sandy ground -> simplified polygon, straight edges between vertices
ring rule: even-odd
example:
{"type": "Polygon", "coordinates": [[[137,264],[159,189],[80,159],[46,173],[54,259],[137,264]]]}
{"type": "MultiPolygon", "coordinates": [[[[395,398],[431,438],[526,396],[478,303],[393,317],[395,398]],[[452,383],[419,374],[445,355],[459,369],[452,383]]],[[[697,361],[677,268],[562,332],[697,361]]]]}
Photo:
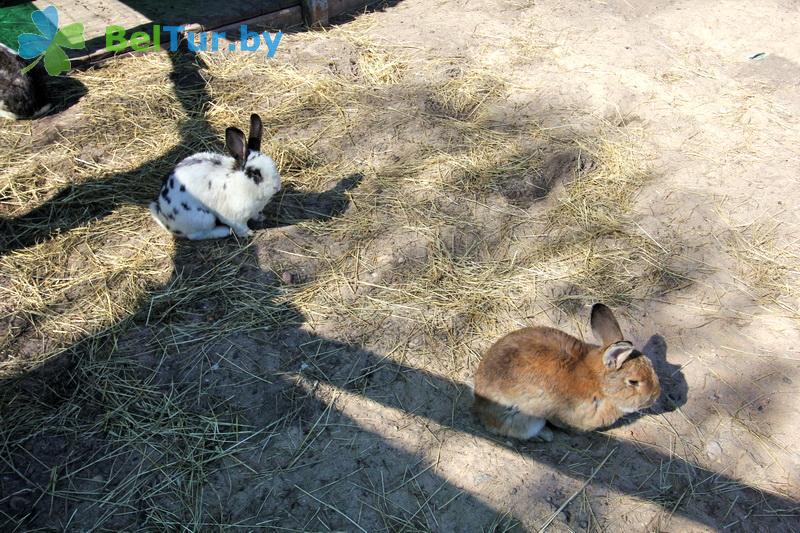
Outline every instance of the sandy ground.
{"type": "MultiPolygon", "coordinates": [[[[587,531],[800,531],[800,467],[795,420],[800,404],[800,311],[797,288],[798,166],[800,39],[795,27],[800,8],[794,2],[675,2],[482,0],[469,2],[406,0],[358,18],[371,42],[422,61],[447,58],[495,73],[505,84],[486,115],[497,128],[533,124],[556,139],[552,152],[577,139],[593,139],[615,127],[634,137],[649,178],[633,193],[631,223],[642,239],[677,251],[672,266],[679,280],[662,280],[665,288],[617,307],[624,332],[654,360],[666,392],[658,410],[629,418],[610,430],[588,434],[558,432],[552,444],[508,442],[487,435],[469,415],[469,381],[480,354],[493,340],[456,323],[431,334],[408,324],[400,308],[386,314],[340,310],[380,297],[373,287],[388,287],[430,260],[430,245],[409,225],[364,228],[363,247],[356,249],[357,234],[289,224],[262,231],[238,262],[237,278],[250,286],[277,284],[283,271],[295,285],[330,275],[332,265],[355,253],[362,270],[317,289],[266,302],[277,310],[266,322],[297,325],[235,332],[196,348],[189,334],[153,348],[154,314],[179,313],[177,304],[162,295],[141,307],[114,349],[141,353],[129,372],[148,386],[181,392],[180,383],[202,383],[204,395],[188,408],[204,416],[234,405],[237,415],[203,428],[218,435],[176,459],[211,465],[220,450],[243,449],[224,466],[199,474],[201,480],[153,477],[152,484],[185,484],[195,500],[165,504],[156,518],[147,500],[117,508],[102,504],[103,491],[129,477],[155,472],[168,452],[156,447],[135,451],[148,460],[112,459],[100,439],[88,443],[63,438],[56,432],[4,460],[5,489],[21,494],[6,516],[35,510],[18,529],[52,526],[82,531],[101,521],[108,528],[181,526],[191,530],[402,531],[587,531]],[[88,448],[89,465],[63,498],[38,497],[32,505],[25,486],[44,486],[60,460],[74,456],[75,445],[88,448]],[[253,429],[243,444],[227,433],[241,424],[253,429]],[[190,506],[212,510],[186,516],[190,506]]],[[[412,95],[400,92],[373,127],[326,145],[322,131],[318,154],[387,169],[446,131],[403,119],[412,95]]],[[[511,308],[505,326],[542,322],[590,338],[584,299],[569,303],[579,287],[565,282],[525,313],[511,308]]],[[[516,216],[510,207],[536,211],[542,205],[515,191],[487,196],[468,209],[471,224],[485,227],[483,261],[492,261],[491,236],[516,216]]],[[[310,45],[287,34],[280,61],[340,72],[350,69],[347,44],[332,29],[328,37],[310,45]]],[[[197,257],[214,258],[216,249],[200,246],[175,253],[175,265],[202,276],[197,257]]],[[[340,175],[326,185],[381,192],[368,176],[340,175]]],[[[306,201],[305,208],[338,215],[345,207],[323,194],[306,201]]],[[[441,231],[454,248],[471,249],[470,233],[455,225],[441,231]]],[[[59,403],[60,393],[32,386],[28,391],[46,405],[59,403]]],[[[221,302],[209,300],[191,316],[229,313],[221,302]]],[[[101,416],[114,435],[113,414],[78,411],[68,416],[101,416]]],[[[145,403],[137,421],[146,433],[152,421],[145,403]]],[[[345,218],[364,208],[355,192],[345,218]]],[[[290,138],[299,127],[285,129],[277,138],[290,138]]],[[[537,227],[514,229],[535,236],[537,227]]],[[[468,215],[449,205],[454,217],[468,215]]]]}
{"type": "MultiPolygon", "coordinates": [[[[792,25],[799,8],[790,2],[767,2],[755,10],[738,2],[584,2],[500,2],[402,2],[376,19],[375,35],[428,52],[468,56],[491,66],[514,81],[509,100],[517,113],[529,113],[547,127],[592,132],[598,118],[638,126],[647,143],[656,180],[642,191],[637,203],[643,232],[655,236],[677,229],[691,257],[712,272],[690,288],[636,306],[625,326],[642,345],[654,332],[667,339],[667,359],[689,388],[685,405],[660,419],[641,418],[634,424],[591,437],[593,461],[613,453],[597,478],[556,519],[556,530],[595,528],[611,530],[716,530],[729,527],[751,531],[769,527],[730,500],[721,478],[735,479],[787,495],[796,515],[777,523],[780,530],[797,530],[796,501],[800,487],[800,456],[792,444],[798,437],[793,422],[798,406],[797,300],[794,320],[783,311],[760,306],[744,286],[721,243],[730,229],[765,219],[776,226],[774,238],[784,246],[796,242],[798,212],[790,207],[799,194],[796,114],[800,105],[800,42],[792,25]],[[704,467],[712,484],[702,489],[677,472],[704,467]],[[659,479],[665,462],[681,461],[671,478],[659,479]],[[656,499],[640,492],[652,482],[663,491],[656,499]],[[506,53],[516,46],[528,51],[527,57],[506,53]],[[767,54],[760,60],[747,59],[760,52],[767,54]]],[[[482,439],[426,422],[395,436],[397,448],[427,459],[443,479],[490,508],[506,512],[533,529],[581,486],[589,465],[578,476],[563,467],[588,444],[584,436],[563,436],[549,446],[528,446],[521,452],[497,447],[482,439]]],[[[393,409],[383,413],[374,403],[343,394],[339,408],[376,434],[391,434],[392,426],[409,428],[406,415],[393,409]]],[[[481,507],[461,504],[439,519],[442,530],[475,530],[481,507]]]]}

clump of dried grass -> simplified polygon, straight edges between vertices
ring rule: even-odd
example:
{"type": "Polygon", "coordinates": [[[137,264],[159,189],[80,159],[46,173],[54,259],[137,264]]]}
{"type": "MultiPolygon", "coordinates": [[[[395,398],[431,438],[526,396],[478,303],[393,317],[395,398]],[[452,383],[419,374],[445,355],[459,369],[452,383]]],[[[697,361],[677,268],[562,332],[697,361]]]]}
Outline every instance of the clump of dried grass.
{"type": "Polygon", "coordinates": [[[502,94],[505,90],[505,81],[489,68],[471,68],[465,69],[459,64],[448,66],[446,64],[438,68],[445,70],[444,79],[433,84],[426,105],[428,111],[435,115],[447,117],[459,120],[472,120],[480,118],[479,111],[487,109],[483,104],[489,100],[502,94]]]}
{"type": "Polygon", "coordinates": [[[379,44],[367,39],[355,32],[344,33],[346,39],[350,41],[357,49],[357,63],[358,72],[366,85],[370,87],[378,87],[392,85],[400,82],[408,70],[407,59],[399,54],[396,50],[388,50],[385,44],[379,44]]]}
{"type": "Polygon", "coordinates": [[[728,254],[735,259],[740,276],[738,280],[743,288],[756,301],[763,304],[776,306],[786,312],[794,319],[800,319],[800,268],[800,254],[795,242],[781,242],[778,238],[779,222],[772,220],[760,220],[753,223],[733,226],[729,221],[729,228],[724,242],[728,254]]]}
{"type": "MultiPolygon", "coordinates": [[[[139,230],[149,224],[149,217],[141,206],[173,161],[158,159],[178,138],[178,122],[170,117],[179,117],[181,106],[168,82],[171,63],[165,56],[127,57],[118,67],[104,68],[78,76],[88,89],[85,104],[98,112],[88,113],[63,128],[43,136],[52,142],[42,146],[42,131],[27,132],[20,128],[4,139],[15,146],[15,157],[5,164],[1,188],[7,210],[2,214],[12,221],[12,235],[6,236],[8,246],[21,239],[27,244],[0,257],[0,270],[7,281],[0,289],[11,310],[2,322],[12,324],[4,333],[3,351],[6,356],[3,377],[34,367],[72,341],[96,334],[132,314],[149,288],[165,280],[171,268],[169,260],[171,245],[164,235],[139,230]],[[140,85],[134,97],[119,97],[131,92],[129,68],[136,68],[140,85]],[[46,201],[52,205],[50,212],[36,213],[31,207],[46,201]],[[30,353],[20,360],[12,356],[17,349],[30,353]],[[43,242],[31,246],[34,236],[43,242]]],[[[190,129],[187,136],[202,144],[204,136],[193,137],[190,129]]],[[[30,128],[43,128],[41,124],[30,124],[30,128]]]]}
{"type": "Polygon", "coordinates": [[[0,292],[11,310],[5,320],[16,325],[5,332],[2,350],[7,359],[0,366],[0,374],[11,375],[34,366],[64,345],[98,333],[135,312],[148,289],[166,280],[171,269],[169,259],[171,245],[167,240],[151,234],[142,235],[134,229],[147,222],[140,209],[126,205],[104,219],[102,223],[75,228],[62,237],[0,257],[0,270],[8,281],[0,288],[0,292]],[[16,359],[15,350],[34,351],[36,357],[16,359]]]}
{"type": "Polygon", "coordinates": [[[601,235],[611,233],[625,225],[624,215],[630,210],[640,188],[647,181],[648,176],[641,162],[641,154],[636,152],[635,144],[628,142],[621,142],[601,137],[591,145],[578,145],[577,149],[590,164],[590,171],[576,169],[577,176],[567,184],[557,207],[548,215],[551,225],[601,235]]]}
{"type": "MultiPolygon", "coordinates": [[[[485,128],[476,127],[471,122],[463,126],[459,124],[451,126],[455,134],[463,137],[444,149],[433,151],[421,166],[419,180],[422,186],[430,186],[458,194],[473,194],[477,192],[498,192],[507,182],[524,180],[537,172],[537,168],[541,165],[542,153],[535,146],[531,146],[531,139],[542,139],[534,128],[527,134],[522,131],[511,132],[495,131],[485,128]]],[[[544,197],[547,191],[543,191],[539,198],[544,197]]]]}

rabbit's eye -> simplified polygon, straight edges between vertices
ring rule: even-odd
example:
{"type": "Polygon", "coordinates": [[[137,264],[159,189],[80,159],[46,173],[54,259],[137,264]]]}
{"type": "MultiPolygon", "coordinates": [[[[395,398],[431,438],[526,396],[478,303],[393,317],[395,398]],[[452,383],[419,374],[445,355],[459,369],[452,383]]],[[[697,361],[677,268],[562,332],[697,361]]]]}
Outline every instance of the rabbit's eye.
{"type": "Polygon", "coordinates": [[[639,383],[639,381],[637,380],[628,379],[627,381],[628,385],[633,386],[637,386],[639,383]]]}

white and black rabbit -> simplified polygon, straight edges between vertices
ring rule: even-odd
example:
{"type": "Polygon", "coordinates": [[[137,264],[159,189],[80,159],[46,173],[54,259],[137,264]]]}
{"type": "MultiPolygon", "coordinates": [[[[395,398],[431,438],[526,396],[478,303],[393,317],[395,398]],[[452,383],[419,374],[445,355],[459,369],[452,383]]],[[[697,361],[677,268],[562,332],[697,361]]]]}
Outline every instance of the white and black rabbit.
{"type": "Polygon", "coordinates": [[[25,73],[20,72],[28,65],[11,49],[0,42],[0,118],[12,119],[31,118],[42,115],[49,110],[50,104],[46,103],[46,94],[44,77],[40,68],[35,68],[25,73]]]}
{"type": "Polygon", "coordinates": [[[262,219],[261,211],[269,201],[280,189],[280,177],[273,159],[259,152],[262,135],[262,123],[258,114],[252,114],[250,120],[250,131],[247,144],[242,130],[232,127],[226,129],[226,147],[231,156],[208,152],[197,153],[182,160],[164,181],[158,198],[150,204],[150,212],[156,222],[175,236],[196,240],[226,237],[232,232],[239,236],[248,236],[253,234],[247,225],[249,219],[262,219]]]}

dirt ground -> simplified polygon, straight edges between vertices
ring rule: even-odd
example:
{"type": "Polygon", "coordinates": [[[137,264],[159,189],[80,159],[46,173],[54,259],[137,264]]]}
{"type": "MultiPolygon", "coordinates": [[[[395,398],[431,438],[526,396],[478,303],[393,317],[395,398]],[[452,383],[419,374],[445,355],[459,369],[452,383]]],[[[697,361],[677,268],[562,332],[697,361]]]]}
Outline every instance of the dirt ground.
{"type": "Polygon", "coordinates": [[[323,31],[287,33],[274,59],[210,54],[195,58],[157,54],[124,57],[57,83],[79,102],[38,122],[0,123],[0,225],[0,522],[3,531],[539,531],[800,531],[800,456],[795,418],[800,408],[800,289],[798,226],[799,175],[800,51],[796,3],[515,0],[441,1],[403,0],[338,23],[323,31]],[[588,308],[596,300],[613,306],[629,339],[653,359],[665,390],[656,408],[589,435],[558,430],[552,443],[504,441],[488,434],[469,416],[470,379],[483,351],[504,332],[532,323],[556,326],[590,340],[588,308]],[[170,167],[197,149],[221,149],[221,132],[231,123],[241,126],[258,109],[267,125],[264,151],[274,155],[287,186],[267,209],[268,220],[251,241],[175,242],[152,223],[146,209],[170,167]]]}

